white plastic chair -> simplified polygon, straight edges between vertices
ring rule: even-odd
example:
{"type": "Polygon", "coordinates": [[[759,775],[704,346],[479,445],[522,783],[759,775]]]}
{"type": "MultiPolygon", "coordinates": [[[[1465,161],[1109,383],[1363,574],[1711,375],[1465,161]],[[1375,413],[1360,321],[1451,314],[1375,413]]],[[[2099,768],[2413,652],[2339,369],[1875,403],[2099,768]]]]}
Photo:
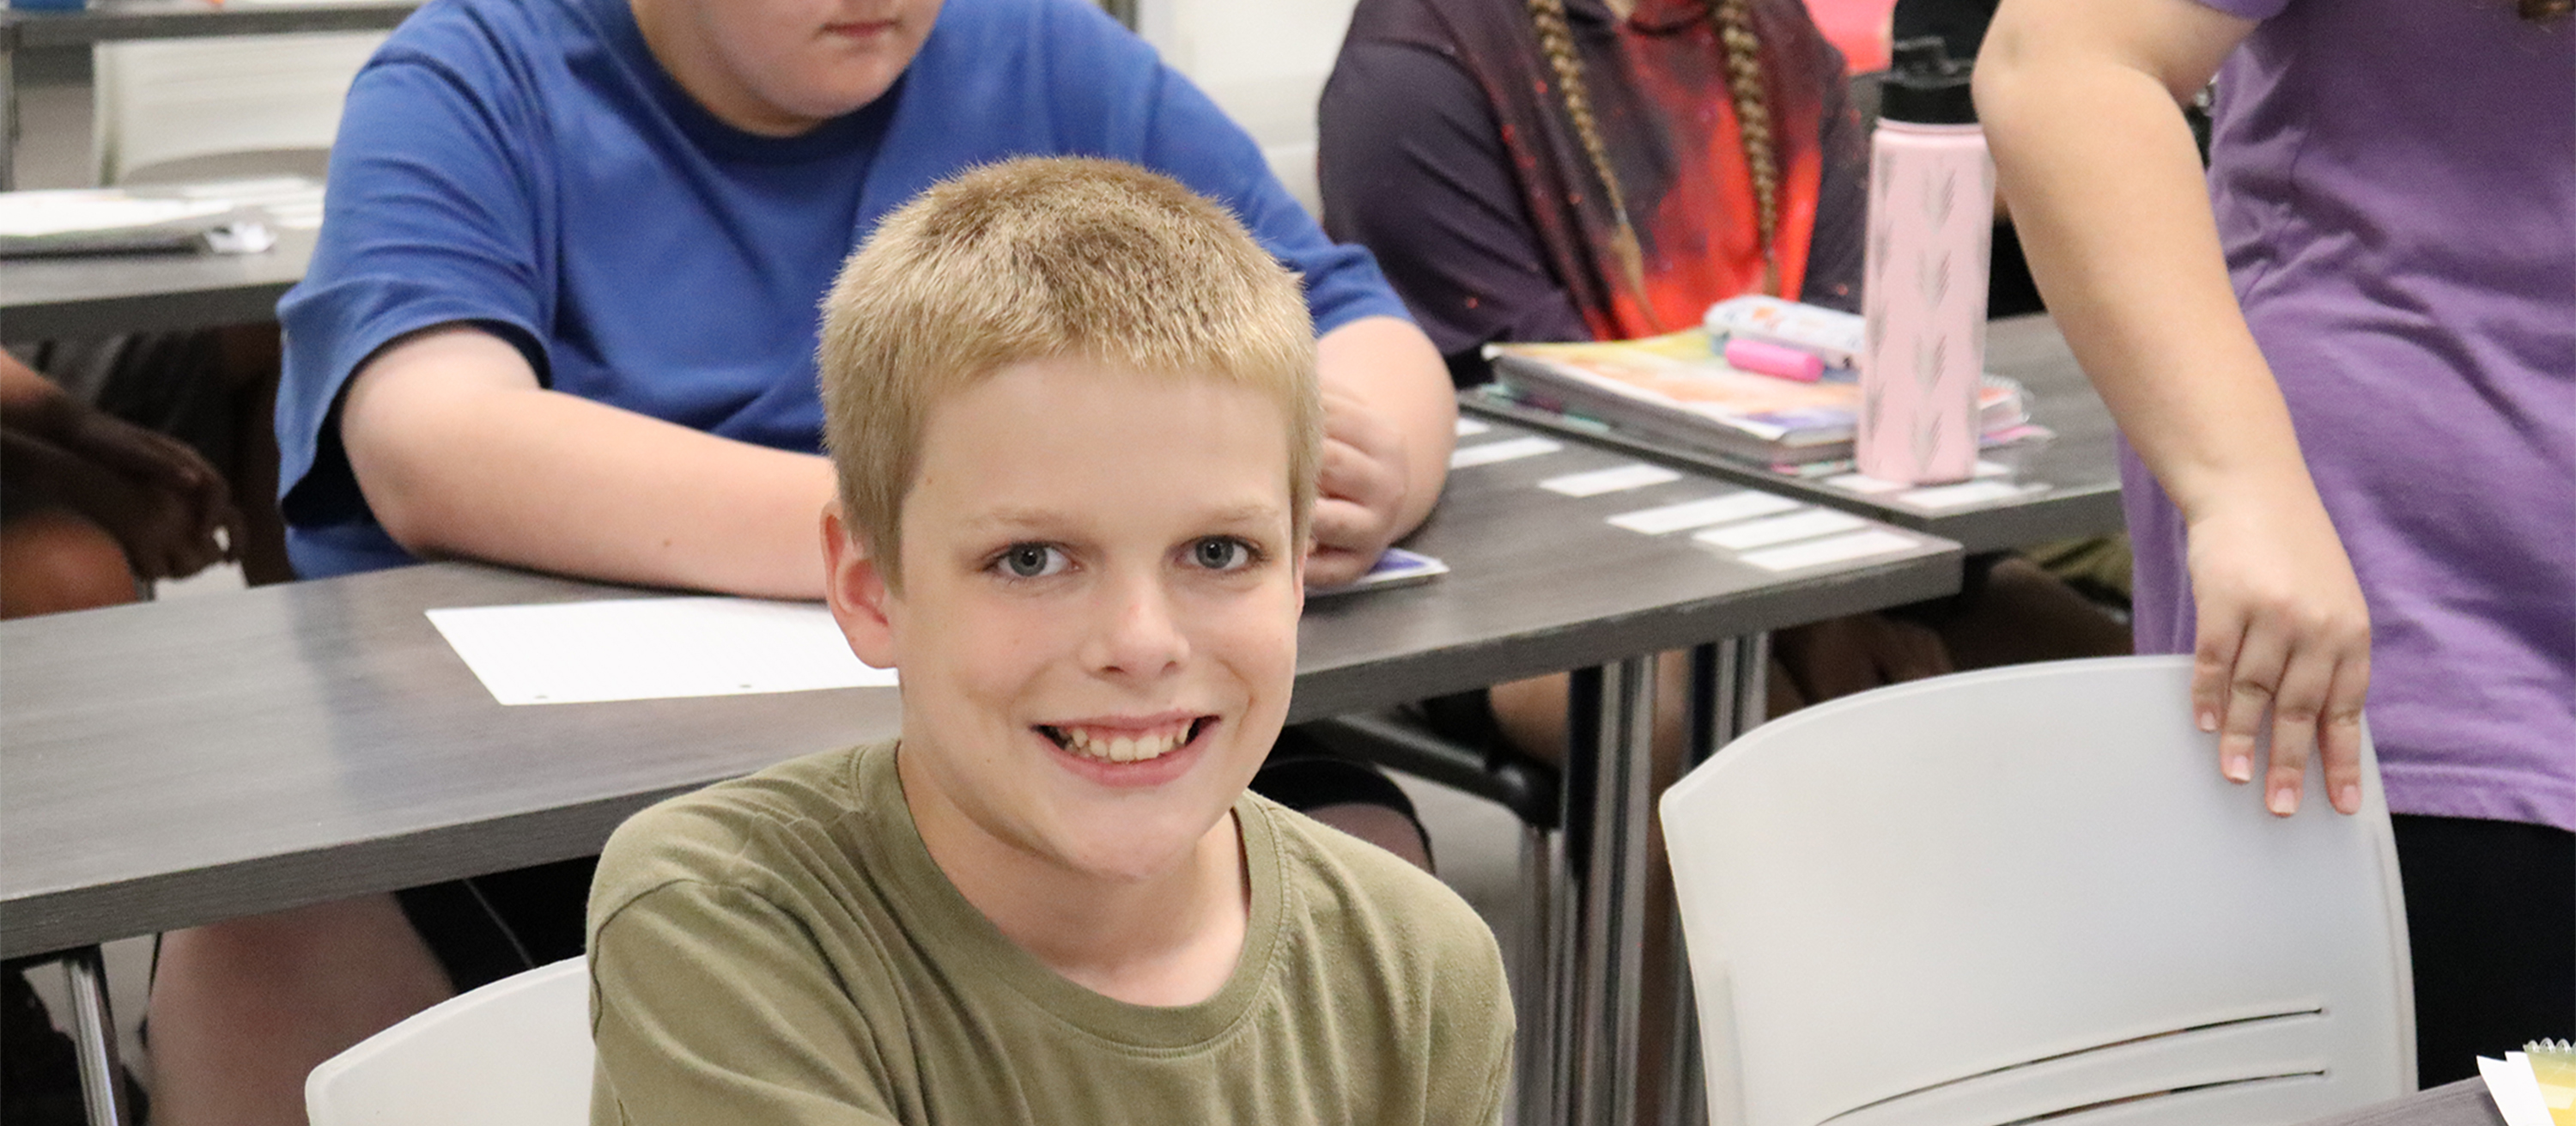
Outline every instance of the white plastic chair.
{"type": "Polygon", "coordinates": [[[1282,185],[1314,216],[1322,214],[1316,167],[1318,102],[1346,32],[1357,0],[1138,0],[1137,28],[1170,65],[1190,78],[1255,139],[1282,185]]]}
{"type": "Polygon", "coordinates": [[[1814,707],[1748,733],[1669,790],[1661,805],[1701,1022],[1711,1121],[1719,1126],[1994,1126],[2045,1119],[2049,1126],[2294,1123],[2412,1091],[2414,1071],[2408,948],[2389,820],[2367,745],[2365,807],[2357,817],[2332,813],[2312,772],[2301,812],[2286,821],[2263,812],[2257,792],[2220,778],[2212,736],[2193,731],[2187,713],[2188,658],[2123,658],[1999,669],[1895,686],[1814,707]]]}
{"type": "Polygon", "coordinates": [[[334,140],[346,92],[359,69],[388,35],[384,32],[329,32],[99,44],[94,50],[94,146],[99,184],[119,185],[155,167],[247,154],[219,171],[224,176],[285,172],[320,176],[321,162],[334,140]]]}
{"type": "Polygon", "coordinates": [[[305,1091],[310,1126],[587,1126],[593,1067],[585,960],[572,958],[488,984],[418,1013],[321,1064],[308,1076],[305,1091]]]}

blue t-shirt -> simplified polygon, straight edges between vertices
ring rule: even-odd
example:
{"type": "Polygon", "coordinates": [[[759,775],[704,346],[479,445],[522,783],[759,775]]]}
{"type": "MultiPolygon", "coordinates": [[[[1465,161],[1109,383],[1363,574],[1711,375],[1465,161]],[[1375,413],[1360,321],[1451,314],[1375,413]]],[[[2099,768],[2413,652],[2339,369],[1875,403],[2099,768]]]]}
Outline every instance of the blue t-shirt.
{"type": "Polygon", "coordinates": [[[299,574],[312,578],[413,562],[368,512],[339,442],[334,409],[348,375],[393,338],[434,325],[470,321],[515,344],[548,387],[722,436],[770,447],[818,453],[822,424],[814,362],[820,302],[847,256],[883,216],[937,181],[972,165],[1024,155],[1086,155],[1126,160],[1164,172],[1232,209],[1266,248],[1301,275],[1319,334],[1364,316],[1406,314],[1365,250],[1333,244],[1274,179],[1254,142],[1150,48],[1083,0],[949,0],[909,70],[876,102],[791,139],[764,138],[727,126],[699,105],[652,59],[625,0],[438,0],[399,28],[352,84],[331,166],[325,223],[308,276],[279,306],[288,344],[276,420],[290,552],[299,574]]]}

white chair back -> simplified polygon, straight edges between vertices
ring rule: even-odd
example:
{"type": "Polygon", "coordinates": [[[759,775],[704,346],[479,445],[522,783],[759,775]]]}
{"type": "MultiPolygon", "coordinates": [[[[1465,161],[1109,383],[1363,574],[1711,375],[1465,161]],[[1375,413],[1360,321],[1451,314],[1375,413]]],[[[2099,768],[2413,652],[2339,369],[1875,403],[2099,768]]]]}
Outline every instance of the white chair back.
{"type": "Polygon", "coordinates": [[[572,958],[480,987],[417,1014],[322,1063],[307,1079],[305,1090],[310,1126],[587,1126],[593,1067],[585,959],[572,958]]]}
{"type": "Polygon", "coordinates": [[[2219,777],[2213,737],[2193,730],[2187,714],[2188,658],[2123,658],[1999,669],[1895,686],[1814,707],[1748,733],[1669,790],[1661,805],[1701,1021],[1711,1121],[1719,1126],[1987,1126],[2044,1119],[2052,1126],[2295,1123],[2411,1091],[2414,1071],[2408,948],[2389,821],[2368,747],[2365,809],[2356,817],[2330,811],[2312,773],[2303,810],[2288,820],[2264,813],[2257,793],[2219,777]]]}
{"type": "Polygon", "coordinates": [[[234,154],[273,154],[277,160],[269,167],[226,166],[225,176],[274,171],[318,174],[315,164],[333,143],[347,90],[356,73],[386,37],[385,32],[334,32],[99,44],[94,50],[94,120],[98,183],[121,184],[157,166],[234,154]]]}
{"type": "Polygon", "coordinates": [[[1348,27],[1356,0],[1139,0],[1137,29],[1169,62],[1201,88],[1259,144],[1276,177],[1312,215],[1322,214],[1316,167],[1318,101],[1348,27]]]}

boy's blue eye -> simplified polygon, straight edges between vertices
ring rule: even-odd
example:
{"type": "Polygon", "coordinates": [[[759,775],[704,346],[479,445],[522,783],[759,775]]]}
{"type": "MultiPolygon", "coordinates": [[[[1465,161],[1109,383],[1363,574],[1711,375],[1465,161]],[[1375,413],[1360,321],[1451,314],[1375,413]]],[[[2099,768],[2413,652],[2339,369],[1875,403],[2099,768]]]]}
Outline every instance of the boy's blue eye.
{"type": "Polygon", "coordinates": [[[1249,564],[1253,559],[1250,545],[1241,540],[1224,536],[1209,536],[1197,540],[1192,546],[1192,559],[1195,564],[1206,569],[1222,571],[1235,569],[1249,564]]]}
{"type": "Polygon", "coordinates": [[[1063,569],[1064,560],[1061,552],[1056,548],[1044,544],[1029,543],[1012,545],[1005,550],[996,562],[1011,576],[1019,578],[1038,578],[1053,574],[1063,569]]]}

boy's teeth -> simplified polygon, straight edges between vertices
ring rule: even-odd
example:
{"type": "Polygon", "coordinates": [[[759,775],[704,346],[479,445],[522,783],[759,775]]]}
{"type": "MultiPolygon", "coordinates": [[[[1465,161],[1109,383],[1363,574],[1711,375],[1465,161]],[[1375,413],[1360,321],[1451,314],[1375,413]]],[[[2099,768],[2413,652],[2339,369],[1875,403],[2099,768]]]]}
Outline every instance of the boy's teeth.
{"type": "Polygon", "coordinates": [[[1065,734],[1064,743],[1076,753],[1092,758],[1121,763],[1150,760],[1169,753],[1186,741],[1190,728],[1186,726],[1176,731],[1135,736],[1096,736],[1089,732],[1072,728],[1059,729],[1065,734]]]}

